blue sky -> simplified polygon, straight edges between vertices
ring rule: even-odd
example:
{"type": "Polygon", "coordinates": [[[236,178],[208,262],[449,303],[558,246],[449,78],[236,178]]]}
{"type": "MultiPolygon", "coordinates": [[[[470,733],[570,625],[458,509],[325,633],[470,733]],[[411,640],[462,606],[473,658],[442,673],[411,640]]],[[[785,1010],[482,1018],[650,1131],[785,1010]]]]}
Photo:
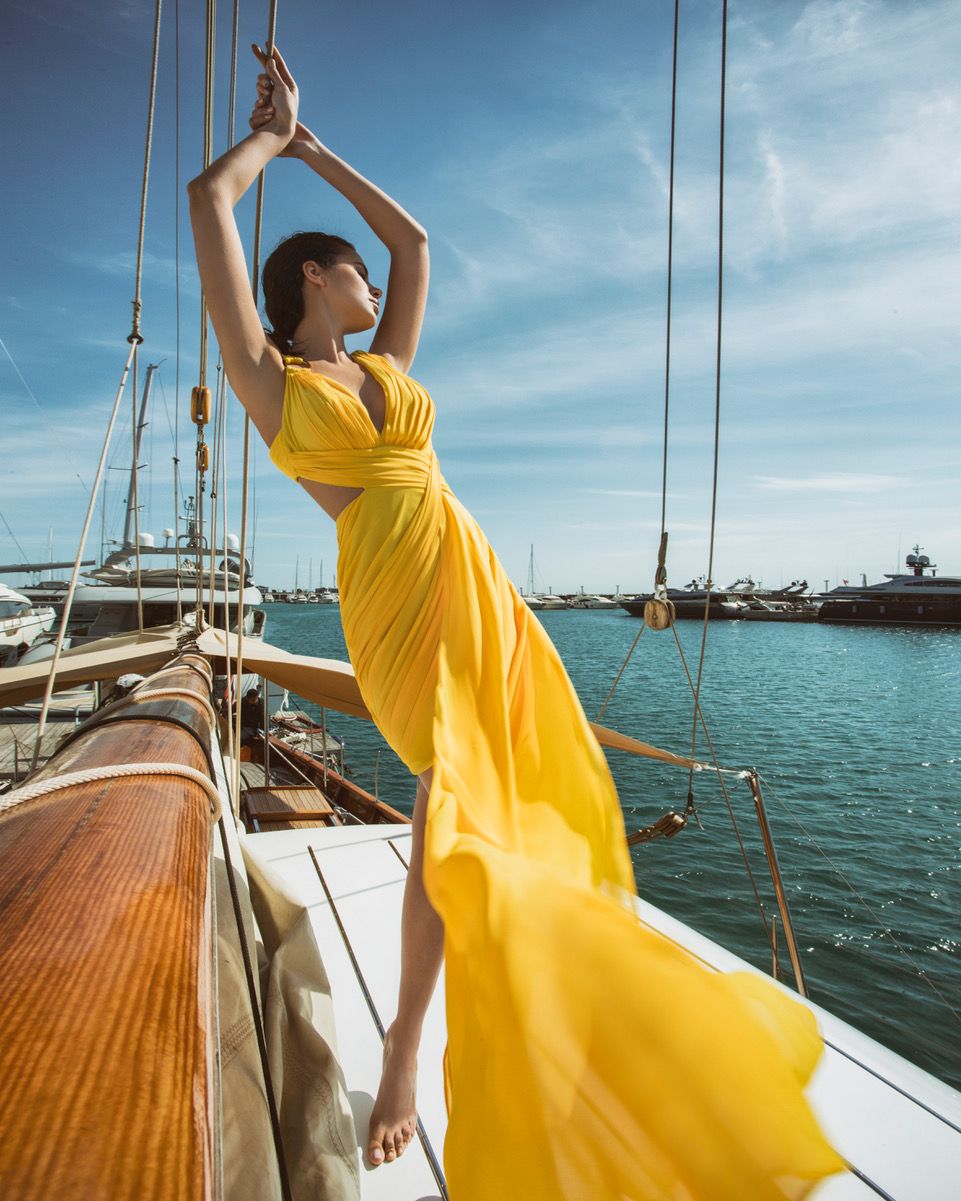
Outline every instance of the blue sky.
{"type": "MultiPolygon", "coordinates": [[[[433,288],[414,372],[437,402],[436,446],[448,481],[481,522],[515,582],[523,583],[533,542],[540,586],[560,591],[650,587],[659,527],[672,3],[609,0],[324,5],[282,1],[277,38],[300,85],[302,118],[326,144],[395,197],[430,231],[433,288]]],[[[731,1],[729,33],[725,299],[717,584],[750,572],[767,583],[881,576],[918,540],[945,570],[961,572],[958,487],[961,276],[960,27],[952,3],[731,1]]],[[[7,6],[9,94],[16,104],[5,125],[0,337],[20,372],[0,350],[3,435],[0,511],[26,555],[44,557],[51,526],[55,556],[72,556],[121,364],[129,329],[153,5],[144,0],[95,5],[59,0],[42,7],[15,0],[7,6]]],[[[720,4],[682,3],[675,234],[674,348],[668,512],[670,581],[678,586],[706,568],[712,443],[720,4]]],[[[195,0],[181,0],[180,186],[174,158],[174,0],[166,0],[148,222],[142,362],[164,360],[147,440],[141,528],[158,533],[171,522],[170,432],[175,392],[175,200],[200,167],[203,10],[195,0]]],[[[332,523],[269,464],[262,448],[256,456],[257,576],[266,583],[292,583],[295,558],[329,578],[337,554],[332,523]]],[[[386,280],[387,254],[349,204],[299,162],[277,161],[268,170],[264,249],[295,228],[320,228],[354,239],[379,283],[386,280]]],[[[200,309],[185,202],[180,204],[181,400],[196,376],[200,309]]],[[[245,45],[263,37],[266,6],[242,12],[238,128],[242,137],[256,69],[245,45]]],[[[225,148],[230,9],[220,4],[216,148],[225,148]]],[[[120,470],[110,471],[107,533],[120,536],[120,470]]],[[[129,411],[110,457],[116,468],[129,462],[129,411]]],[[[232,464],[238,464],[241,422],[236,402],[231,417],[232,464]]],[[[7,529],[0,525],[0,560],[21,557],[7,529]]],[[[249,246],[253,207],[247,200],[236,211],[249,246]]]]}

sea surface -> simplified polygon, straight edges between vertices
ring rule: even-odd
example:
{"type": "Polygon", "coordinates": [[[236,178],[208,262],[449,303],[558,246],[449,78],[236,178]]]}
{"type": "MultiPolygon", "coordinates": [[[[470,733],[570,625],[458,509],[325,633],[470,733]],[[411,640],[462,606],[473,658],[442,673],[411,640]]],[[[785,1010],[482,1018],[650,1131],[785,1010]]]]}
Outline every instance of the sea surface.
{"type": "MultiPolygon", "coordinates": [[[[700,703],[718,760],[723,766],[758,768],[811,999],[955,1087],[961,1081],[961,630],[715,622],[709,628],[700,703]]],[[[692,778],[701,829],[693,820],[677,836],[632,847],[638,891],[646,899],[768,972],[772,956],[752,885],[717,778],[705,772],[692,778]]],[[[607,726],[682,754],[690,753],[693,703],[673,634],[646,629],[602,719],[607,726]]],[[[538,612],[566,665],[588,716],[594,720],[639,629],[639,621],[621,611],[538,612]]],[[[668,810],[684,811],[690,773],[613,751],[608,755],[629,832],[647,826],[668,810]]],[[[344,738],[347,771],[362,786],[409,814],[413,803],[413,781],[370,723],[329,712],[328,728],[344,738]]],[[[346,659],[338,608],[330,606],[267,605],[267,639],[289,651],[346,659]]],[[[730,781],[730,801],[765,912],[777,912],[750,794],[744,781],[730,781]]],[[[691,671],[695,673],[701,633],[699,622],[681,622],[676,629],[691,671]]],[[[779,947],[787,979],[791,968],[780,928],[779,947]]],[[[703,733],[698,731],[697,756],[710,758],[703,733]]]]}

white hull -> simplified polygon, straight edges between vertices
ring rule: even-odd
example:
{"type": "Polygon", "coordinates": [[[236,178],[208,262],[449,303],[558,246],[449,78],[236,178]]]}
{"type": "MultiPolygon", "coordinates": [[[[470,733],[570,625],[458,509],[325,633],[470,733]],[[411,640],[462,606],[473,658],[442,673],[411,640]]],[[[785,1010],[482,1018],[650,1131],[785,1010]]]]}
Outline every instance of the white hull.
{"type": "MultiPolygon", "coordinates": [[[[382,1024],[388,1025],[395,1012],[400,964],[400,925],[405,869],[389,843],[407,860],[410,854],[410,830],[387,826],[344,827],[251,835],[245,842],[252,855],[278,873],[307,909],[330,981],[341,1062],[351,1100],[360,1144],[364,1144],[371,1098],[377,1094],[383,1048],[356,972],[320,879],[322,873],[382,1024]]],[[[961,1094],[819,1007],[802,1000],[814,1012],[825,1040],[825,1052],[807,1092],[827,1134],[840,1153],[882,1193],[849,1172],[830,1179],[812,1193],[812,1201],[876,1201],[878,1194],[899,1201],[944,1201],[957,1195],[957,1166],[961,1159],[961,1094]]],[[[418,1109],[432,1147],[440,1158],[447,1124],[441,1066],[446,1037],[442,976],[427,1012],[419,1058],[418,1109]]],[[[409,1201],[439,1194],[424,1149],[417,1139],[399,1160],[369,1171],[357,1150],[362,1200],[409,1201]]],[[[759,972],[754,967],[652,905],[638,901],[639,920],[690,951],[710,970],[759,972]]]]}

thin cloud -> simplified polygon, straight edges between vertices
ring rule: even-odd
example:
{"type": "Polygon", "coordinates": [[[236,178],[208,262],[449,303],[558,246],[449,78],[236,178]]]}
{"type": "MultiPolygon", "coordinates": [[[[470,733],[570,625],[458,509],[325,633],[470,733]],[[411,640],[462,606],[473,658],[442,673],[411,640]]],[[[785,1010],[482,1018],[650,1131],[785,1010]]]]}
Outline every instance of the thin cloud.
{"type": "Polygon", "coordinates": [[[871,494],[902,485],[906,482],[903,477],[865,473],[853,473],[837,472],[797,478],[777,476],[757,476],[753,478],[753,483],[760,488],[773,491],[807,491],[832,493],[871,494]]]}

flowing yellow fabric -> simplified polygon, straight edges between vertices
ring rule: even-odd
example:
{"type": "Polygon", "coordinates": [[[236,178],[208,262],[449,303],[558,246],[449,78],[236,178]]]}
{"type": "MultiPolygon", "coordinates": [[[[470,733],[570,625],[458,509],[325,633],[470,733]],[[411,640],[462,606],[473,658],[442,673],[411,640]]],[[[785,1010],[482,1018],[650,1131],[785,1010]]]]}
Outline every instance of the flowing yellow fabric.
{"type": "Polygon", "coordinates": [[[821,1132],[802,1092],[822,1049],[812,1013],[761,977],[713,972],[638,920],[631,903],[636,890],[620,807],[606,762],[553,645],[507,577],[479,527],[446,486],[432,448],[433,404],[423,387],[378,355],[356,351],[351,357],[378,380],[386,396],[385,426],[379,434],[358,395],[289,358],[282,428],[270,457],[290,477],[365,489],[337,518],[341,612],[347,646],[365,702],[385,738],[413,773],[435,768],[426,817],[424,880],[428,895],[444,922],[448,1043],[444,1064],[449,1118],[444,1160],[452,1201],[763,1201],[804,1196],[814,1183],[844,1166],[821,1132]]]}

